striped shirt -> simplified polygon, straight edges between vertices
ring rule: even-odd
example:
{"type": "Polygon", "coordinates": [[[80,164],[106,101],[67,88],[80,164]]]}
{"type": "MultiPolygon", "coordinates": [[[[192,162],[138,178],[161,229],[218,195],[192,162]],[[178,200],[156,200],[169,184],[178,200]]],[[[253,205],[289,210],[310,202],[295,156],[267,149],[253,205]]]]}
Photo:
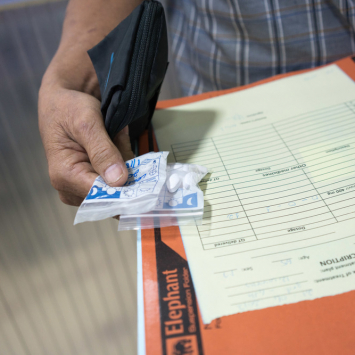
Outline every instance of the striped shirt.
{"type": "Polygon", "coordinates": [[[355,0],[166,0],[167,19],[169,28],[173,60],[184,96],[215,90],[225,89],[250,83],[281,73],[315,67],[355,53],[355,0]]]}

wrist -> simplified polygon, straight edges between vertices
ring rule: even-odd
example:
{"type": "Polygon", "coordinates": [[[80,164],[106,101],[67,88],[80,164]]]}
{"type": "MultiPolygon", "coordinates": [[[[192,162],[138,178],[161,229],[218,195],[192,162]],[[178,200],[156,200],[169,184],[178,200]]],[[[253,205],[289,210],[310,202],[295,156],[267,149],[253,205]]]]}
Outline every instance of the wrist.
{"type": "Polygon", "coordinates": [[[54,57],[43,77],[42,82],[41,89],[49,90],[59,88],[77,91],[89,94],[99,99],[101,98],[98,80],[96,73],[89,56],[86,47],[77,44],[72,46],[61,46],[54,57]]]}

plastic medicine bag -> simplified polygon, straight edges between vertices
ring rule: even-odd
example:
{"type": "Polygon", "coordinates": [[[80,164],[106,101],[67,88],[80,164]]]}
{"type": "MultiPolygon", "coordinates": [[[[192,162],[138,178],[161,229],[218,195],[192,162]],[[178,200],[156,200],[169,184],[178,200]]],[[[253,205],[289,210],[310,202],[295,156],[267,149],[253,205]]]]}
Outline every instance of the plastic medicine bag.
{"type": "Polygon", "coordinates": [[[176,163],[167,165],[167,180],[160,192],[160,193],[153,210],[146,213],[122,214],[120,218],[118,230],[133,230],[173,226],[185,224],[201,224],[203,214],[204,202],[203,192],[198,186],[198,182],[208,173],[208,169],[202,166],[190,164],[185,164],[176,163]],[[177,188],[176,191],[169,191],[168,186],[171,180],[181,182],[177,188]],[[179,177],[179,180],[173,178],[176,176],[179,177]]]}
{"type": "Polygon", "coordinates": [[[95,221],[123,214],[142,213],[147,212],[155,208],[161,190],[166,180],[167,158],[169,152],[151,152],[126,162],[128,173],[128,181],[121,187],[111,187],[105,183],[102,177],[98,177],[95,181],[87,196],[79,208],[76,215],[74,223],[75,224],[87,221],[95,221]]]}

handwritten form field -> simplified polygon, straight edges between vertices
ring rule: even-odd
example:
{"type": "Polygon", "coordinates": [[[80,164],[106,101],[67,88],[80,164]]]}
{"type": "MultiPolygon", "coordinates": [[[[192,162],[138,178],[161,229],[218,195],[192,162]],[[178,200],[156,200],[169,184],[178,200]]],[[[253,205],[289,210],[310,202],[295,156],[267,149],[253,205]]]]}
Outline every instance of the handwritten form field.
{"type": "Polygon", "coordinates": [[[202,226],[180,227],[204,323],[221,316],[343,293],[355,289],[355,83],[334,64],[315,71],[280,80],[236,93],[156,112],[152,121],[160,150],[170,150],[170,160],[200,164],[213,169],[213,173],[200,184],[205,196],[205,208],[202,226]]]}

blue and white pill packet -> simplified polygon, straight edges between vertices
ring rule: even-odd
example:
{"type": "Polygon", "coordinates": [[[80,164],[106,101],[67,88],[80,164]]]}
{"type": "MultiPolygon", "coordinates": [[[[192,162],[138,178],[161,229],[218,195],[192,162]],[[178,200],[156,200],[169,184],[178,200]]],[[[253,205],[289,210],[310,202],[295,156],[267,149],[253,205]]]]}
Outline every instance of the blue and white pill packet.
{"type": "Polygon", "coordinates": [[[191,164],[172,163],[167,165],[167,180],[161,190],[155,206],[151,211],[144,213],[124,214],[120,216],[118,231],[129,230],[135,230],[184,225],[188,224],[199,225],[202,223],[204,208],[204,196],[198,184],[204,176],[211,171],[207,168],[199,165],[191,164]],[[176,184],[175,189],[169,191],[168,182],[173,175],[178,176],[180,183],[176,184]],[[186,177],[191,177],[187,182],[186,177]]]}
{"type": "Polygon", "coordinates": [[[87,196],[79,208],[74,221],[74,225],[80,223],[87,221],[95,221],[123,214],[131,214],[144,213],[153,210],[157,203],[158,198],[162,188],[166,181],[167,159],[169,152],[151,152],[125,162],[128,170],[128,178],[126,183],[121,187],[112,187],[106,184],[101,175],[96,179],[87,196]]]}

